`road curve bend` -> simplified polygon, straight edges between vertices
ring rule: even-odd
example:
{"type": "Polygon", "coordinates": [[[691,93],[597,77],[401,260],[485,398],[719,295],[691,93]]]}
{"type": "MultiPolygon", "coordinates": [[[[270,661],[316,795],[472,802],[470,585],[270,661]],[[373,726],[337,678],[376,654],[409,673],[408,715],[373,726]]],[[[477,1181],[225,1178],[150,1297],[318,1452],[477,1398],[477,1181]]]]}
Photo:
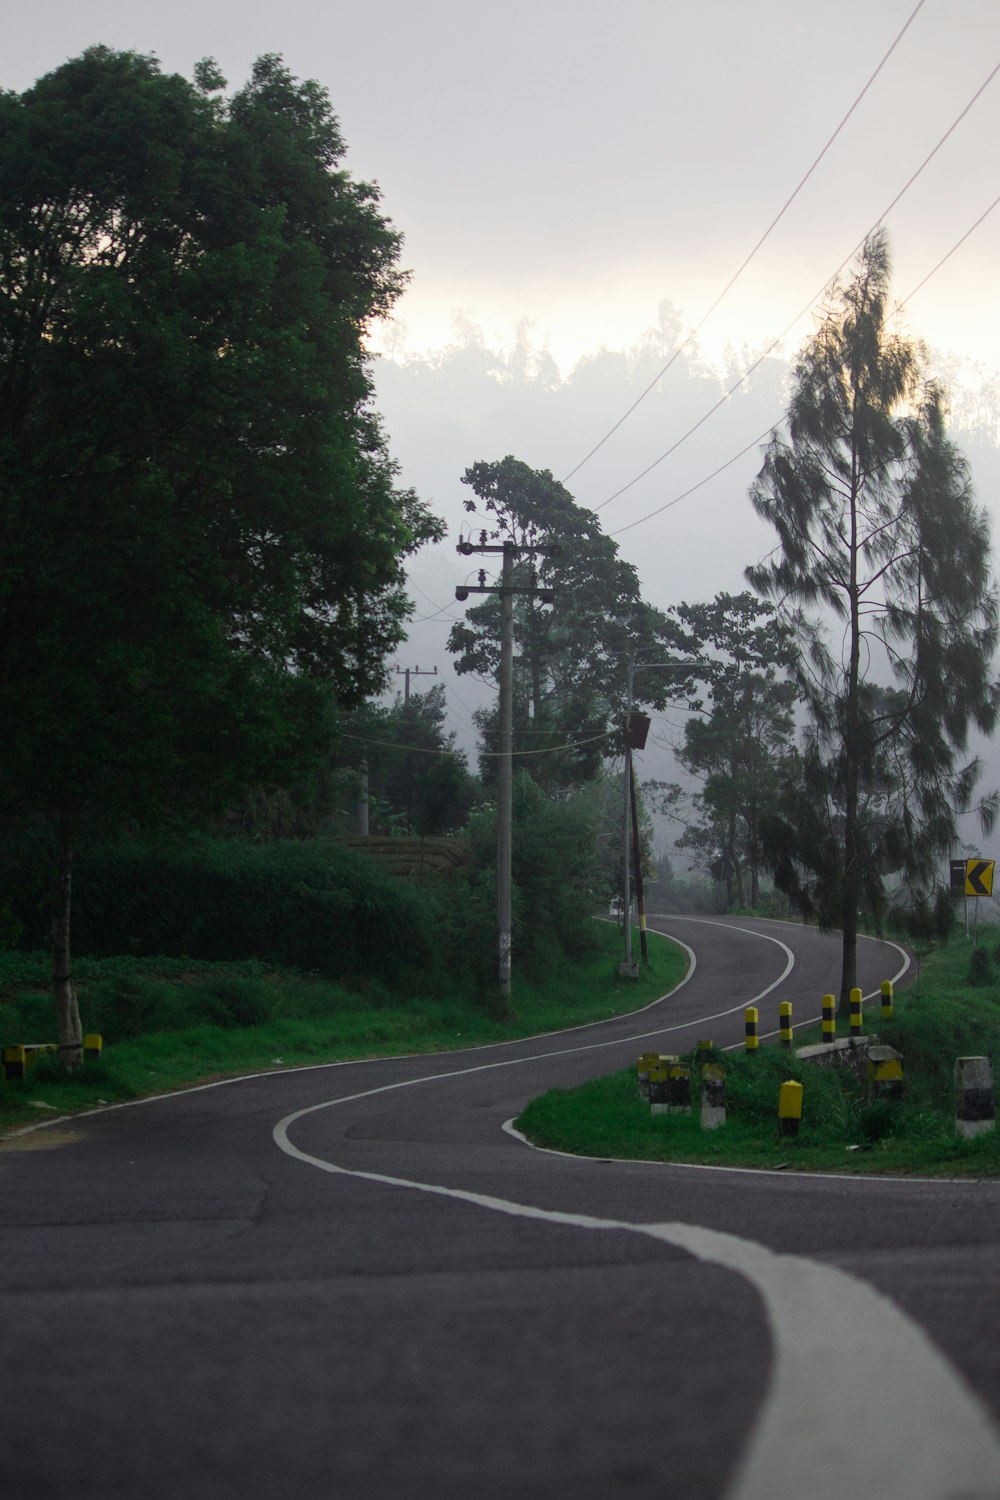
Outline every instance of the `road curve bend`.
{"type": "MultiPolygon", "coordinates": [[[[31,1137],[36,1149],[0,1150],[0,1308],[7,1352],[0,1364],[0,1465],[10,1497],[250,1496],[421,1497],[659,1497],[746,1500],[879,1494],[893,1500],[1000,1500],[999,1184],[805,1177],[583,1160],[534,1151],[502,1127],[538,1092],[623,1066],[645,1045],[678,1052],[706,1035],[722,1046],[740,1041],[745,1005],[758,1004],[765,1035],[786,998],[804,1022],[836,980],[836,941],[795,925],[724,919],[654,918],[695,956],[685,984],[632,1017],[472,1051],[276,1072],[94,1114],[31,1137]]],[[[891,945],[863,942],[861,981],[867,993],[905,971],[906,955],[891,945]]]]}

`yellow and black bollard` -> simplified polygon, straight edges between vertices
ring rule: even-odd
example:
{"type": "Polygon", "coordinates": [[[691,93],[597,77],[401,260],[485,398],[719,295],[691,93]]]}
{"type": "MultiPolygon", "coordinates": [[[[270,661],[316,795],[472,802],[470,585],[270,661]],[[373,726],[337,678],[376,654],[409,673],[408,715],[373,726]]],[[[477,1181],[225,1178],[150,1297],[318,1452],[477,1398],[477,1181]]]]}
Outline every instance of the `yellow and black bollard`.
{"type": "Polygon", "coordinates": [[[863,1013],[863,1002],[862,991],[859,987],[855,987],[850,990],[849,1000],[850,1032],[851,1038],[858,1038],[862,1035],[863,1013]]]}
{"type": "Polygon", "coordinates": [[[793,1137],[798,1136],[802,1113],[803,1089],[801,1084],[795,1081],[786,1081],[780,1086],[778,1115],[779,1119],[779,1134],[783,1137],[793,1137]]]}
{"type": "Polygon", "coordinates": [[[650,1095],[650,1087],[649,1082],[650,1068],[659,1065],[659,1053],[646,1051],[640,1056],[636,1063],[638,1085],[640,1098],[648,1102],[650,1095]]]}
{"type": "Polygon", "coordinates": [[[894,1101],[902,1099],[904,1090],[903,1060],[901,1055],[891,1047],[882,1044],[869,1047],[866,1068],[869,1100],[888,1099],[894,1101]]]}
{"type": "Polygon", "coordinates": [[[893,1020],[894,996],[893,984],[891,980],[884,980],[881,984],[881,1021],[893,1020]]]}
{"type": "Polygon", "coordinates": [[[83,1043],[84,1060],[94,1062],[100,1061],[103,1047],[103,1038],[101,1034],[92,1033],[84,1036],[83,1043]]]}
{"type": "Polygon", "coordinates": [[[831,1043],[836,1039],[836,1000],[832,994],[825,994],[822,999],[822,1038],[824,1044],[831,1043]]]}
{"type": "Polygon", "coordinates": [[[793,1043],[792,1022],[793,1007],[790,1001],[780,1003],[779,1012],[780,1045],[784,1048],[790,1049],[793,1043]]]}
{"type": "Polygon", "coordinates": [[[5,1080],[20,1080],[26,1076],[28,1064],[27,1057],[27,1049],[20,1045],[12,1045],[3,1047],[3,1076],[5,1080]]]}
{"type": "Polygon", "coordinates": [[[745,1011],[745,1049],[747,1053],[755,1053],[759,1048],[759,1009],[754,1006],[748,1006],[745,1011]]]}

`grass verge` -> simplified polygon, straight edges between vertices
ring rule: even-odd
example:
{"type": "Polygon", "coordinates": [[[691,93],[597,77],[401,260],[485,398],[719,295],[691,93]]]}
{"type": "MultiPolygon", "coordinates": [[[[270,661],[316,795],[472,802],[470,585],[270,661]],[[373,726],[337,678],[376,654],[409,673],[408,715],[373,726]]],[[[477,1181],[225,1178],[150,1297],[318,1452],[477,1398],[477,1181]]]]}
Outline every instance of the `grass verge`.
{"type": "MultiPolygon", "coordinates": [[[[40,1060],[25,1080],[0,1084],[0,1131],[20,1128],[41,1118],[174,1089],[220,1077],[312,1063],[456,1049],[508,1040],[604,1019],[633,1011],[674,987],[686,969],[684,952],[666,939],[650,933],[651,965],[636,982],[617,977],[622,937],[610,923],[595,923],[595,950],[572,969],[535,984],[515,976],[511,1008],[456,993],[438,998],[393,994],[381,984],[350,990],[319,977],[251,963],[214,964],[180,959],[115,959],[79,961],[76,974],[85,1029],[103,1032],[106,1042],[101,1062],[88,1064],[81,1076],[69,1077],[55,1064],[40,1060]]],[[[55,1041],[45,959],[40,955],[0,954],[0,1041],[4,1044],[55,1041]]]]}
{"type": "MultiPolygon", "coordinates": [[[[530,1103],[517,1125],[536,1145],[601,1158],[632,1158],[737,1167],[929,1176],[1000,1177],[1000,1132],[965,1141],[955,1137],[953,1069],[956,1056],[984,1055],[1000,1062],[1000,984],[992,977],[970,984],[970,972],[982,974],[982,963],[971,963],[971,948],[960,941],[925,961],[918,984],[897,994],[894,1020],[882,1024],[877,1000],[866,1018],[866,1030],[903,1055],[905,1091],[902,1101],[870,1100],[866,1083],[847,1068],[825,1069],[766,1043],[754,1056],[739,1050],[713,1055],[726,1069],[727,1121],[714,1131],[701,1131],[697,1108],[689,1115],[654,1115],[640,1098],[634,1068],[598,1078],[574,1090],[553,1090],[530,1103]],[[803,1083],[803,1120],[797,1139],[779,1138],[777,1122],[778,1090],[787,1078],[803,1083]]],[[[797,1034],[796,1047],[821,1040],[818,1032],[797,1034]]]]}

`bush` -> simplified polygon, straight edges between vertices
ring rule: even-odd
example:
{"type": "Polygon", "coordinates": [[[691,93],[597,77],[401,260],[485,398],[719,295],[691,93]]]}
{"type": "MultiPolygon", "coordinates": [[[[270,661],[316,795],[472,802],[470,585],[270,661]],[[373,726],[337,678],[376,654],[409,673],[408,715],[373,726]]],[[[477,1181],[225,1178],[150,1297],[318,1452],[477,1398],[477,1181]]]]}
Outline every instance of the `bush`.
{"type": "MultiPolygon", "coordinates": [[[[338,978],[352,973],[375,974],[395,981],[415,971],[436,969],[441,895],[384,875],[371,860],[330,840],[255,845],[235,840],[201,840],[185,846],[155,849],[140,843],[113,843],[83,851],[77,861],[74,884],[74,947],[76,955],[162,955],[221,961],[252,959],[338,978]]],[[[47,913],[37,900],[37,882],[25,880],[23,910],[17,913],[23,927],[22,948],[42,950],[47,942],[47,913]]]]}
{"type": "Polygon", "coordinates": [[[990,984],[993,978],[993,971],[991,958],[989,952],[984,948],[976,946],[971,952],[966,982],[971,986],[981,987],[990,984]]]}

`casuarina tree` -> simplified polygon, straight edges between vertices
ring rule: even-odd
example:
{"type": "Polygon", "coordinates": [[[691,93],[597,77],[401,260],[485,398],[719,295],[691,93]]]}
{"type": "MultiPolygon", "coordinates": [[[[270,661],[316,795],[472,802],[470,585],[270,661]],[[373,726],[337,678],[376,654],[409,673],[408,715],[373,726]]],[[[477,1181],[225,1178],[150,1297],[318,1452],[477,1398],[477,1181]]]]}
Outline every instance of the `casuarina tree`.
{"type": "MultiPolygon", "coordinates": [[[[891,329],[889,317],[890,255],[884,231],[867,240],[848,285],[834,287],[821,324],[796,363],[786,435],[774,434],[750,496],[755,507],[779,534],[776,554],[746,573],[753,586],[781,601],[800,633],[800,686],[811,713],[803,776],[784,814],[771,820],[767,833],[776,880],[843,935],[841,1002],[856,983],[859,911],[883,914],[889,874],[916,891],[926,890],[956,831],[955,819],[973,800],[980,767],[967,748],[971,730],[991,731],[1000,710],[1000,690],[992,672],[998,637],[998,600],[991,570],[988,519],[974,501],[967,464],[947,434],[944,393],[925,377],[917,345],[891,329]]],[[[996,807],[992,796],[978,804],[988,825],[996,807]]]]}
{"type": "Polygon", "coordinates": [[[162,73],[154,59],[95,47],[20,94],[0,94],[0,717],[0,795],[53,826],[57,851],[53,966],[64,1058],[79,1059],[80,1024],[70,975],[68,921],[72,853],[82,829],[137,824],[220,801],[249,783],[278,785],[328,742],[332,704],[356,702],[384,683],[383,659],[401,638],[406,611],[401,559],[440,529],[411,492],[399,490],[371,398],[363,339],[367,324],[387,311],[401,288],[398,235],[380,213],[375,188],[352,180],[341,165],[344,143],[324,90],[293,79],[276,56],[259,59],[248,84],[228,98],[214,65],[200,64],[194,83],[162,73]]]}

